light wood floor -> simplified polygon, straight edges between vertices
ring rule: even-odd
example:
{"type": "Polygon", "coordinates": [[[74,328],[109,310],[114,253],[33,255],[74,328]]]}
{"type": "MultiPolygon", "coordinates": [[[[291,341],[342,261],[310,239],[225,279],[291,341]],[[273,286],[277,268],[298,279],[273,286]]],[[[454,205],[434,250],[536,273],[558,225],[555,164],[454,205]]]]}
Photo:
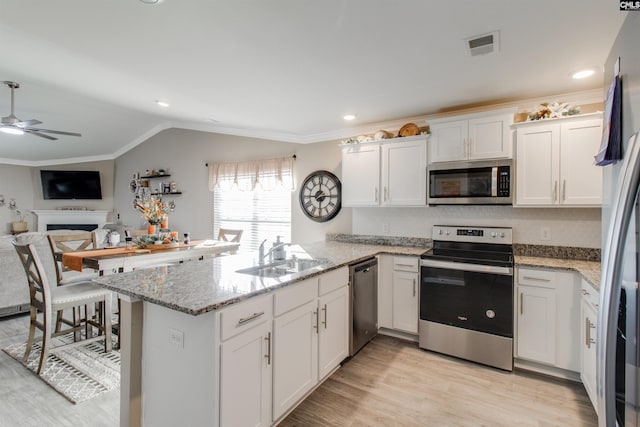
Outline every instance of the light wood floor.
{"type": "MultiPolygon", "coordinates": [[[[41,426],[98,427],[113,427],[119,425],[119,390],[111,391],[91,400],[74,405],[41,380],[37,376],[0,350],[0,426],[5,427],[41,426]]],[[[13,343],[26,342],[29,322],[28,316],[22,315],[0,319],[0,349],[4,348],[13,343]]]]}
{"type": "MultiPolygon", "coordinates": [[[[581,385],[518,372],[509,373],[417,349],[416,344],[388,337],[379,336],[334,374],[279,425],[282,426],[539,426],[597,426],[596,416],[581,385]]],[[[72,404],[0,350],[0,426],[72,426],[113,427],[119,424],[119,391],[113,391],[78,405],[72,404]]],[[[0,320],[0,348],[26,340],[28,317],[19,316],[0,320]]]]}
{"type": "Polygon", "coordinates": [[[556,380],[519,371],[510,373],[418,349],[417,344],[379,335],[325,382],[281,423],[279,427],[294,426],[438,426],[597,426],[597,417],[581,384],[556,380]]]}

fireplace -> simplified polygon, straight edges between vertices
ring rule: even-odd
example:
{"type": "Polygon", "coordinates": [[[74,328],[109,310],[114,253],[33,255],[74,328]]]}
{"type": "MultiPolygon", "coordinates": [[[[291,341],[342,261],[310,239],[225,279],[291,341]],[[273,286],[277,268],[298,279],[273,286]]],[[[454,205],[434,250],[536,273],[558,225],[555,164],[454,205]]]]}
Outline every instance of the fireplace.
{"type": "Polygon", "coordinates": [[[73,229],[86,230],[90,231],[96,228],[103,227],[107,222],[108,211],[76,210],[34,210],[32,211],[37,218],[37,231],[42,232],[58,229],[73,229]]]}
{"type": "Polygon", "coordinates": [[[72,230],[76,230],[91,231],[98,228],[98,224],[47,224],[47,231],[67,229],[72,230]]]}

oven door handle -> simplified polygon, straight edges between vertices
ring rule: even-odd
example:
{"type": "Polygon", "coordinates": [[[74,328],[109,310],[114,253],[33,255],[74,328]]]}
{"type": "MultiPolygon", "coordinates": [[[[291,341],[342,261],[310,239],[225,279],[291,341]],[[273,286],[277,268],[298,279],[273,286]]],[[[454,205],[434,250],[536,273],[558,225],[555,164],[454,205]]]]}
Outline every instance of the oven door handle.
{"type": "Polygon", "coordinates": [[[422,282],[426,284],[442,285],[461,286],[465,286],[465,282],[464,280],[439,277],[427,277],[422,279],[422,282]]]}
{"type": "Polygon", "coordinates": [[[503,275],[513,275],[513,268],[509,267],[490,266],[486,265],[462,263],[444,261],[421,259],[420,263],[421,267],[429,267],[463,271],[464,271],[503,275]]]}

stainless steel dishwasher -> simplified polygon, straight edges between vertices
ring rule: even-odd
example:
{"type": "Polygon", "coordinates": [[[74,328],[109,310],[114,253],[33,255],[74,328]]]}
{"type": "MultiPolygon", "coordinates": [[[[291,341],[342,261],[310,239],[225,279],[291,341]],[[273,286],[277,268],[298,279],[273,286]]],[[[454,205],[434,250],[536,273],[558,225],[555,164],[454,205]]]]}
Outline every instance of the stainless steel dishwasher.
{"type": "Polygon", "coordinates": [[[377,297],[377,258],[371,258],[358,263],[350,265],[349,271],[349,275],[351,291],[351,305],[350,316],[352,328],[352,332],[350,338],[350,356],[353,356],[377,334],[377,308],[378,304],[377,297]]]}

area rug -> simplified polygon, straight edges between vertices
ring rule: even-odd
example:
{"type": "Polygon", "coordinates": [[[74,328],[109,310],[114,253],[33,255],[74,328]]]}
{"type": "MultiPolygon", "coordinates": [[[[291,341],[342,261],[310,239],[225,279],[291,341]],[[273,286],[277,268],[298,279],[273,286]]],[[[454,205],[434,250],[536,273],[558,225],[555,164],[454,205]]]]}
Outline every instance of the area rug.
{"type": "MultiPolygon", "coordinates": [[[[70,401],[75,404],[88,400],[103,393],[119,388],[120,384],[120,354],[119,350],[113,350],[109,353],[104,353],[104,344],[100,342],[93,342],[86,345],[59,350],[53,349],[50,353],[40,378],[70,401]]],[[[23,364],[22,360],[27,343],[14,344],[2,350],[35,374],[38,366],[41,350],[41,342],[35,342],[27,362],[23,364]]],[[[53,346],[72,341],[72,334],[54,338],[53,346]]]]}

